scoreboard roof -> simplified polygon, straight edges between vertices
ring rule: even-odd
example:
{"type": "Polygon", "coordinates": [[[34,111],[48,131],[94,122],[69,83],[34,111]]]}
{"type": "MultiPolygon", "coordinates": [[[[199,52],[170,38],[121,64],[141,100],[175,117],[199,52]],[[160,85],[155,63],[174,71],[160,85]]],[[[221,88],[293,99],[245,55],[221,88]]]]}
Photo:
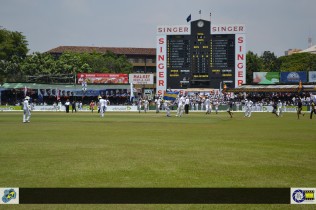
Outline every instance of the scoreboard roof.
{"type": "Polygon", "coordinates": [[[61,54],[65,52],[84,53],[91,53],[95,52],[100,53],[105,53],[109,51],[115,54],[120,55],[151,55],[155,56],[156,54],[156,48],[128,48],[108,47],[98,47],[80,46],[61,46],[52,49],[46,52],[49,53],[61,54]]]}

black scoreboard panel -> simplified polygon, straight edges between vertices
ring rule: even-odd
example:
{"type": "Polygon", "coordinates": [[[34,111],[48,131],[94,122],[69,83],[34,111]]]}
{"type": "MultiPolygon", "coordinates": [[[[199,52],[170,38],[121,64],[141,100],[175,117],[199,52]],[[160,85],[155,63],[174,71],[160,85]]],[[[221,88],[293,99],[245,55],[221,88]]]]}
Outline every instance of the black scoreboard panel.
{"type": "Polygon", "coordinates": [[[226,84],[229,87],[234,87],[235,75],[235,34],[213,35],[210,34],[210,29],[211,25],[209,21],[201,20],[191,22],[191,35],[167,35],[167,89],[174,89],[199,88],[212,88],[219,89],[221,82],[226,84]]]}
{"type": "Polygon", "coordinates": [[[215,86],[218,87],[220,82],[226,83],[227,87],[234,87],[235,79],[235,34],[226,34],[224,35],[212,35],[210,43],[210,68],[211,72],[210,77],[215,86]]]}
{"type": "Polygon", "coordinates": [[[209,43],[211,38],[210,31],[210,22],[202,20],[191,21],[191,33],[190,37],[191,41],[191,73],[190,88],[206,88],[210,87],[210,74],[209,76],[210,70],[210,56],[209,43]]]}
{"type": "Polygon", "coordinates": [[[168,35],[167,38],[167,79],[168,89],[184,89],[189,87],[190,69],[190,65],[191,61],[190,56],[190,36],[186,35],[168,35]]]}

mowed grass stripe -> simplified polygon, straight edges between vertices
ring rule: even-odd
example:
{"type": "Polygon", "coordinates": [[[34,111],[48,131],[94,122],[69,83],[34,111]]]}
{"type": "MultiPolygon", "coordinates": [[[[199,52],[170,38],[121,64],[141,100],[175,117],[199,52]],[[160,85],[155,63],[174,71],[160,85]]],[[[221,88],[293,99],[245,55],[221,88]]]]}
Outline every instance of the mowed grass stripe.
{"type": "Polygon", "coordinates": [[[295,113],[287,113],[280,119],[269,113],[254,113],[251,118],[244,118],[242,113],[235,113],[232,119],[225,113],[206,115],[202,113],[191,113],[180,118],[175,117],[167,118],[164,113],[107,113],[103,119],[96,113],[61,113],[33,112],[31,124],[22,124],[22,113],[0,113],[1,138],[0,156],[3,161],[0,164],[0,186],[37,187],[273,187],[312,186],[316,185],[315,153],[316,149],[314,120],[310,120],[306,116],[297,121],[295,113]]]}

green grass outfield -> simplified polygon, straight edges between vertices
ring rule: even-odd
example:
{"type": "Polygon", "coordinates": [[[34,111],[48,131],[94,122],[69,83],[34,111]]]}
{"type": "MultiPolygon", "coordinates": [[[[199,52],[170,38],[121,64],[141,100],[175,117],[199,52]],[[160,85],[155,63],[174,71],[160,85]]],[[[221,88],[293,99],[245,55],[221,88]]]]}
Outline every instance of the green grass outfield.
{"type": "MultiPolygon", "coordinates": [[[[22,123],[22,112],[1,112],[0,117],[0,187],[29,187],[33,188],[58,187],[86,187],[90,188],[125,187],[228,187],[265,187],[316,187],[316,119],[310,120],[308,114],[298,120],[295,113],[285,113],[283,117],[278,118],[270,113],[253,113],[252,118],[244,118],[242,113],[235,113],[232,119],[226,112],[217,114],[191,113],[180,118],[174,116],[167,118],[164,113],[107,113],[103,119],[96,113],[32,112],[31,123],[22,123]]],[[[197,209],[201,208],[240,209],[250,208],[255,209],[287,209],[295,207],[287,205],[126,205],[11,205],[11,209],[102,209],[106,208],[131,209],[162,209],[197,209]]],[[[298,208],[311,209],[316,205],[302,205],[298,208]]]]}

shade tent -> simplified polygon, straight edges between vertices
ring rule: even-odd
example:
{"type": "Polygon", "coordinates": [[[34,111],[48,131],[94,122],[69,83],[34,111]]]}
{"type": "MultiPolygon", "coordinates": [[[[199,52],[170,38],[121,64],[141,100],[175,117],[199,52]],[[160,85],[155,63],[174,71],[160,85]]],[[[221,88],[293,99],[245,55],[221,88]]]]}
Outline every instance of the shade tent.
{"type": "MultiPolygon", "coordinates": [[[[81,90],[81,84],[76,85],[72,84],[67,84],[63,85],[59,84],[48,84],[28,83],[4,83],[0,88],[0,89],[4,90],[5,89],[19,89],[23,88],[32,89],[62,89],[67,90],[67,89],[71,90],[76,89],[81,90]]],[[[129,84],[123,85],[112,85],[108,84],[98,85],[90,85],[88,84],[87,88],[91,90],[95,90],[114,89],[130,89],[130,85],[129,84]]]]}
{"type": "Polygon", "coordinates": [[[226,89],[226,92],[237,92],[235,93],[242,92],[285,92],[289,93],[294,92],[302,92],[300,91],[307,92],[316,92],[316,85],[302,85],[302,88],[299,87],[299,85],[243,85],[241,86],[236,88],[232,88],[226,89]]]}
{"type": "Polygon", "coordinates": [[[1,99],[2,104],[6,103],[11,105],[19,103],[26,95],[31,97],[32,100],[36,101],[36,103],[40,104],[44,103],[49,104],[53,104],[56,100],[60,100],[63,102],[68,99],[73,100],[80,100],[84,103],[90,103],[91,100],[96,100],[96,97],[100,95],[102,96],[106,96],[110,99],[113,104],[123,104],[129,101],[130,88],[130,84],[118,85],[111,84],[93,85],[87,85],[84,90],[81,84],[76,85],[74,84],[49,84],[27,83],[4,83],[0,88],[0,93],[1,99]]]}
{"type": "Polygon", "coordinates": [[[300,53],[304,53],[305,52],[309,53],[316,54],[316,45],[312,46],[306,49],[299,52],[300,53]]]}

